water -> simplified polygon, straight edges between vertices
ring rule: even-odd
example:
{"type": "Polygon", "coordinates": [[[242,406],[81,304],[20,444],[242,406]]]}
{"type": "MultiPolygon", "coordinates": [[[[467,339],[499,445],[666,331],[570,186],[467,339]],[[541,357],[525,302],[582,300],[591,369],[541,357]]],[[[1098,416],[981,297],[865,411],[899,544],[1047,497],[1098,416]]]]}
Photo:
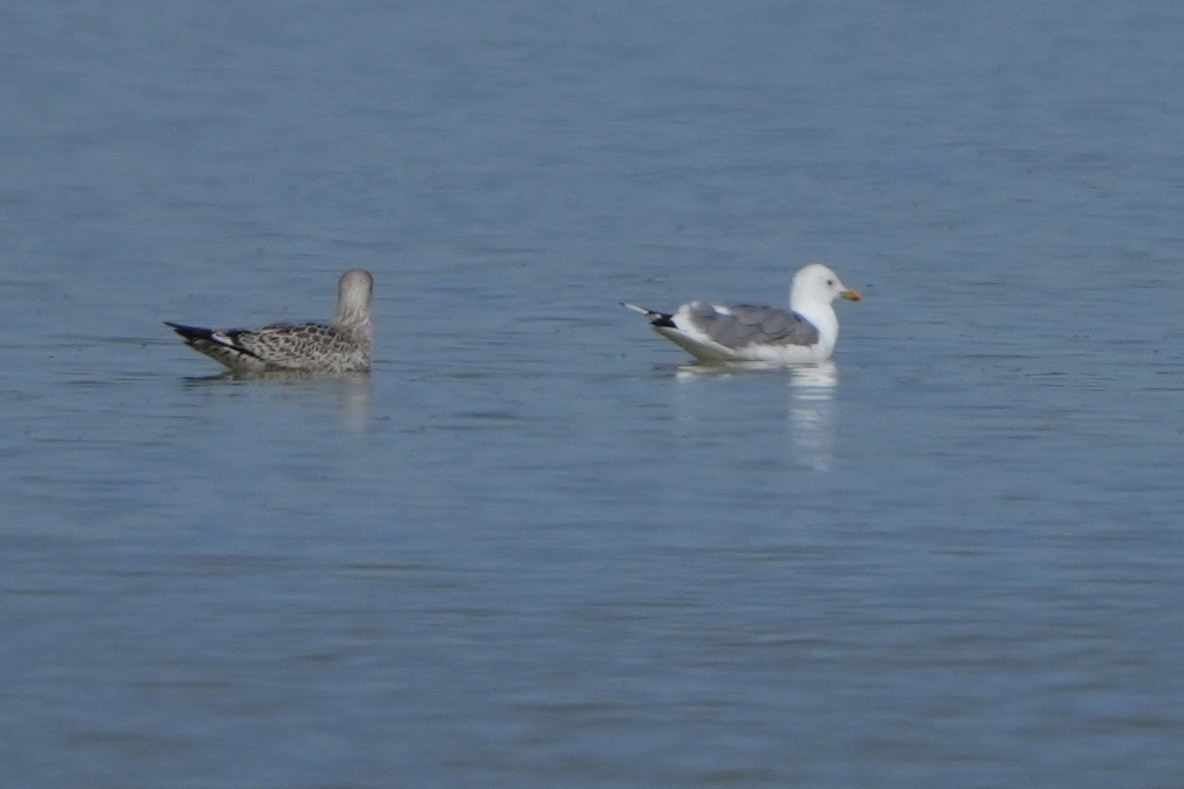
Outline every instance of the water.
{"type": "Polygon", "coordinates": [[[420,7],[380,3],[16,3],[0,12],[0,328],[0,395],[5,403],[0,486],[0,778],[5,786],[836,786],[1176,786],[1184,761],[1184,605],[1180,317],[1184,11],[1173,2],[1056,4],[600,3],[457,2],[420,7]],[[833,366],[791,371],[697,371],[618,300],[669,308],[696,296],[781,303],[793,269],[821,257],[867,300],[838,306],[843,328],[833,366]],[[377,276],[378,362],[370,380],[209,381],[217,366],[182,346],[160,321],[232,324],[329,316],[338,273],[358,265],[377,276]]]}

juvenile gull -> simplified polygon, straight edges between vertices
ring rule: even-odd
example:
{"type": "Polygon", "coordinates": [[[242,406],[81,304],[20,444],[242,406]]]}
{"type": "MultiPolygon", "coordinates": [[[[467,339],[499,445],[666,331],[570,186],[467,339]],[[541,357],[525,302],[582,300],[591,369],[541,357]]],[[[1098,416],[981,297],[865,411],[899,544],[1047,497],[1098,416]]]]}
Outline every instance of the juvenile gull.
{"type": "Polygon", "coordinates": [[[328,323],[275,323],[256,329],[210,329],[167,322],[192,348],[214,359],[237,373],[257,373],[275,371],[295,371],[329,373],[368,372],[371,367],[372,327],[369,309],[373,290],[373,277],[363,269],[352,269],[341,275],[336,311],[328,323]]]}
{"type": "Polygon", "coordinates": [[[757,361],[792,363],[822,362],[831,356],[838,336],[838,320],[831,304],[837,297],[860,302],[860,294],[845,287],[831,269],[819,263],[806,265],[795,274],[790,287],[788,311],[766,306],[738,305],[718,305],[696,300],[681,306],[675,313],[665,313],[630,304],[623,305],[646,315],[655,331],[683,348],[702,362],[757,361]]]}

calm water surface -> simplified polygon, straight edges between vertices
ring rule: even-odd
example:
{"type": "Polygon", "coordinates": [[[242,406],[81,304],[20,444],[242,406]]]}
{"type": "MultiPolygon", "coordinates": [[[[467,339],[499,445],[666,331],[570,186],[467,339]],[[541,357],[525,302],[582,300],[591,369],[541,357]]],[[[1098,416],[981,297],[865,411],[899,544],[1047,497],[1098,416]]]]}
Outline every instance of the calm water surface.
{"type": "Polygon", "coordinates": [[[0,396],[5,404],[0,485],[0,782],[5,786],[1177,786],[1184,771],[1184,526],[1182,393],[1184,8],[1167,0],[1134,4],[758,3],[603,3],[577,8],[530,2],[345,5],[259,1],[248,4],[20,2],[0,14],[0,396]],[[827,259],[867,300],[839,306],[843,330],[833,364],[795,370],[697,370],[617,301],[672,307],[695,296],[782,303],[791,272],[810,259],[827,259]],[[209,381],[217,366],[180,345],[161,320],[229,325],[328,316],[339,271],[358,265],[375,272],[380,349],[368,380],[209,381]]]}

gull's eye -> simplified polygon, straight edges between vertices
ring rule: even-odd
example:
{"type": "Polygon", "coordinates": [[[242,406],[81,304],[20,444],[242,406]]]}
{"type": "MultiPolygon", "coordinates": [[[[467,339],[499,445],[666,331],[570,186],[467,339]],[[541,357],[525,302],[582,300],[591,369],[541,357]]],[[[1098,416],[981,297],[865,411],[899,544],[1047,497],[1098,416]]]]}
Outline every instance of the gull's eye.
{"type": "Polygon", "coordinates": [[[826,284],[829,286],[834,286],[834,284],[835,284],[833,279],[828,279],[826,284]]]}

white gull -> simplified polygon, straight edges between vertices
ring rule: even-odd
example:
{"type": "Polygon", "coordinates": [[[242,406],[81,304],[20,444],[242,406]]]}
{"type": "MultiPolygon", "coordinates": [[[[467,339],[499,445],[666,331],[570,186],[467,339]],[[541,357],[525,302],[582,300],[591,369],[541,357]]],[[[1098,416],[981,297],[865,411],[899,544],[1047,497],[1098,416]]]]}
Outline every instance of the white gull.
{"type": "Polygon", "coordinates": [[[646,315],[655,331],[685,349],[699,361],[713,363],[740,361],[757,361],[787,363],[809,363],[823,361],[831,357],[837,340],[839,324],[832,305],[836,297],[860,302],[860,294],[844,286],[833,271],[822,263],[812,263],[798,270],[790,285],[789,310],[764,306],[742,305],[719,305],[697,300],[681,306],[675,313],[665,313],[627,303],[623,305],[646,315]]]}

